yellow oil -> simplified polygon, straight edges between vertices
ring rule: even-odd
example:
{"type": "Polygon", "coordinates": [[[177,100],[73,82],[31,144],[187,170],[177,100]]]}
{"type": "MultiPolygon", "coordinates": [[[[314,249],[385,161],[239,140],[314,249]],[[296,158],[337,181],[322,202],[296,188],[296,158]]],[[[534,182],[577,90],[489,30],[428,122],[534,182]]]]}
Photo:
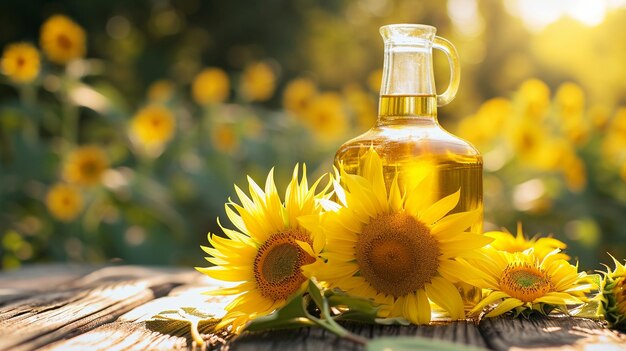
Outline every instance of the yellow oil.
{"type": "MultiPolygon", "coordinates": [[[[380,97],[379,119],[376,125],[366,133],[345,143],[336,153],[335,162],[338,166],[341,162],[348,173],[359,174],[360,157],[372,146],[382,158],[386,184],[388,189],[397,173],[400,185],[410,185],[413,180],[427,178],[428,189],[419,188],[423,196],[429,196],[433,202],[455,192],[460,189],[460,199],[458,205],[450,213],[474,210],[480,210],[481,216],[471,227],[471,232],[482,233],[483,186],[482,179],[482,158],[478,151],[468,143],[443,130],[436,120],[436,95],[398,95],[380,97]]],[[[473,306],[480,298],[480,290],[466,286],[458,286],[468,307],[473,306]]]]}

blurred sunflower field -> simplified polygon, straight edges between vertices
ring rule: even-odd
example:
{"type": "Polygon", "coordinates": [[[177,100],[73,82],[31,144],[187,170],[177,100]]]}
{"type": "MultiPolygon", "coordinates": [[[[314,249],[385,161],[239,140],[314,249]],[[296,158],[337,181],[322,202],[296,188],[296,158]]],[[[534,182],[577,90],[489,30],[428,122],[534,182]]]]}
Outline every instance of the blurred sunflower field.
{"type": "MultiPolygon", "coordinates": [[[[330,170],[337,147],[375,124],[384,48],[377,28],[388,23],[424,23],[438,27],[438,34],[452,41],[461,55],[462,83],[455,102],[439,110],[439,122],[450,131],[475,144],[484,156],[485,229],[515,228],[519,220],[527,233],[550,233],[568,244],[570,253],[587,269],[597,268],[609,250],[617,257],[626,257],[626,0],[435,0],[250,1],[151,0],[1,2],[0,9],[1,76],[0,81],[0,266],[6,270],[31,262],[67,261],[97,263],[115,260],[129,263],[198,265],[202,258],[198,247],[209,231],[217,231],[216,217],[225,217],[223,203],[234,194],[233,184],[245,185],[247,175],[260,180],[274,166],[279,187],[287,183],[294,165],[305,161],[312,177],[330,170]]],[[[437,84],[444,87],[448,78],[445,57],[434,55],[437,84]]]]}

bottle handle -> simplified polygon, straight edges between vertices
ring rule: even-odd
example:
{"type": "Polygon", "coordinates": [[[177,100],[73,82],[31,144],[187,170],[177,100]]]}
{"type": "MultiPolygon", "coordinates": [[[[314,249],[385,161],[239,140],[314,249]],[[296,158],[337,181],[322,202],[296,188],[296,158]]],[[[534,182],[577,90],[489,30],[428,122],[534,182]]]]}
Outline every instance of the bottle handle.
{"type": "Polygon", "coordinates": [[[458,53],[453,45],[447,40],[441,37],[436,36],[433,44],[433,48],[443,51],[447,56],[451,71],[450,76],[450,81],[447,89],[441,94],[437,96],[437,102],[438,106],[442,106],[446,105],[452,101],[457,93],[460,82],[460,65],[458,53]]]}

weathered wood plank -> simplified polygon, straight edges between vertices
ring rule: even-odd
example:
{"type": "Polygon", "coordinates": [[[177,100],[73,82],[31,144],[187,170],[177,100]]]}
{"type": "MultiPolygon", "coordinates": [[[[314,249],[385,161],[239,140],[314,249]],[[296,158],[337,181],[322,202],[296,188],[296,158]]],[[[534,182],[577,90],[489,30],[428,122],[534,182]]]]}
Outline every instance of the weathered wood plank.
{"type": "Polygon", "coordinates": [[[33,350],[60,339],[76,335],[113,321],[126,312],[155,298],[167,294],[173,287],[195,280],[200,274],[190,270],[164,270],[134,267],[108,267],[100,269],[69,282],[58,291],[38,294],[25,299],[9,303],[0,308],[0,350],[33,350]]]}
{"type": "MultiPolygon", "coordinates": [[[[198,275],[195,283],[180,286],[169,292],[168,296],[155,299],[133,309],[118,318],[115,322],[103,325],[74,337],[58,341],[41,349],[42,351],[87,350],[188,350],[194,347],[188,328],[183,326],[171,331],[167,334],[161,333],[151,325],[144,322],[160,312],[166,310],[175,310],[181,307],[195,307],[206,313],[211,313],[220,319],[224,312],[223,307],[228,303],[228,299],[207,296],[200,294],[208,289],[214,283],[208,278],[198,275]]],[[[206,350],[220,349],[226,342],[227,332],[214,332],[211,325],[200,326],[199,330],[207,342],[206,350]]]]}
{"type": "MultiPolygon", "coordinates": [[[[172,328],[166,333],[159,332],[160,328],[145,321],[160,311],[185,307],[196,307],[219,318],[228,299],[211,297],[200,294],[218,283],[190,269],[161,269],[126,266],[101,268],[79,267],[68,269],[43,267],[27,271],[23,276],[18,273],[0,274],[0,291],[24,292],[18,299],[3,301],[0,293],[0,350],[41,350],[50,351],[94,349],[99,350],[188,350],[194,347],[188,331],[184,326],[172,328]]],[[[484,319],[477,325],[470,323],[438,323],[427,326],[386,326],[351,323],[345,324],[347,328],[360,335],[370,338],[382,336],[416,336],[456,342],[494,350],[522,350],[527,349],[572,350],[594,349],[601,350],[626,350],[626,335],[603,328],[599,323],[586,319],[576,319],[567,317],[533,318],[529,320],[502,317],[494,319],[484,319]]],[[[305,328],[257,333],[247,333],[227,343],[228,335],[222,332],[212,334],[210,323],[200,329],[208,343],[206,350],[328,350],[362,350],[363,347],[341,339],[319,328],[305,328]]]]}
{"type": "Polygon", "coordinates": [[[626,335],[603,327],[597,322],[582,318],[573,318],[565,316],[559,317],[546,317],[534,316],[530,319],[505,317],[483,319],[478,326],[488,346],[492,349],[500,351],[509,350],[537,349],[548,350],[600,350],[604,351],[615,350],[626,350],[626,335]]]}
{"type": "MultiPolygon", "coordinates": [[[[318,350],[322,351],[331,350],[341,350],[350,351],[363,350],[363,346],[339,338],[319,328],[302,328],[298,329],[285,330],[256,333],[246,333],[234,340],[229,346],[230,351],[247,351],[256,350],[263,351],[288,350],[299,351],[318,350]]],[[[475,324],[468,322],[457,322],[453,323],[438,324],[423,326],[388,326],[353,323],[344,324],[347,329],[359,335],[372,339],[387,336],[410,336],[430,338],[483,348],[487,346],[475,324]]]]}
{"type": "MultiPolygon", "coordinates": [[[[96,350],[108,351],[113,350],[134,350],[138,351],[143,350],[160,350],[164,351],[175,350],[190,350],[195,347],[187,330],[181,329],[175,333],[165,334],[154,331],[146,327],[145,322],[137,323],[116,321],[99,327],[69,339],[59,341],[41,348],[40,351],[96,350]]],[[[220,349],[225,342],[223,336],[212,334],[209,326],[200,329],[208,343],[206,349],[207,351],[220,349]]]]}
{"type": "Polygon", "coordinates": [[[59,290],[59,288],[97,269],[95,266],[59,264],[51,264],[47,265],[34,265],[25,267],[15,271],[3,272],[0,275],[0,306],[12,301],[26,298],[44,292],[52,290],[59,290]]]}

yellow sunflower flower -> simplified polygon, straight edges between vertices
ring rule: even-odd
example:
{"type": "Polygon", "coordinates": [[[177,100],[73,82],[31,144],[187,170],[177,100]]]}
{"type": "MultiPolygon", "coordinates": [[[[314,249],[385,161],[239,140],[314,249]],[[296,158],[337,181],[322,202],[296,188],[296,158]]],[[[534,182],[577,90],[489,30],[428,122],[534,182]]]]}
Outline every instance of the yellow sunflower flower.
{"type": "Polygon", "coordinates": [[[50,188],[46,196],[45,201],[48,210],[53,217],[65,222],[69,222],[75,219],[83,208],[83,198],[80,192],[77,188],[70,185],[59,183],[50,188]]]}
{"type": "Polygon", "coordinates": [[[32,81],[38,76],[40,69],[40,60],[39,51],[32,45],[28,43],[15,43],[7,46],[4,50],[1,63],[2,72],[14,82],[19,83],[28,83],[32,81]]]}
{"type": "Polygon", "coordinates": [[[324,142],[330,142],[335,141],[342,137],[348,128],[348,118],[345,113],[342,99],[340,95],[336,93],[327,92],[319,95],[312,101],[305,118],[305,123],[313,132],[318,139],[324,142]]]}
{"type": "Polygon", "coordinates": [[[359,86],[355,84],[349,84],[343,90],[343,94],[353,114],[356,118],[357,125],[360,130],[367,130],[373,126],[377,119],[377,107],[376,102],[372,95],[368,93],[359,86]]]}
{"type": "Polygon", "coordinates": [[[169,109],[163,106],[155,105],[151,105],[140,110],[133,118],[130,126],[131,138],[141,145],[149,148],[154,147],[160,147],[174,136],[176,125],[174,117],[169,109]]]}
{"type": "Polygon", "coordinates": [[[192,84],[192,96],[195,102],[201,105],[206,105],[223,102],[228,99],[230,88],[230,83],[228,75],[222,70],[218,68],[206,68],[196,76],[192,84]]]}
{"type": "Polygon", "coordinates": [[[283,306],[296,294],[301,293],[306,287],[307,279],[301,270],[301,266],[315,262],[325,241],[317,229],[318,218],[322,210],[317,198],[324,196],[326,189],[316,194],[316,189],[322,177],[309,188],[304,165],[300,182],[298,166],[296,166],[291,180],[286,189],[284,203],[280,198],[273,179],[273,171],[268,175],[264,191],[252,179],[248,177],[250,198],[239,188],[234,186],[242,205],[231,202],[225,205],[226,213],[237,230],[228,229],[220,225],[226,237],[209,234],[208,240],[212,247],[201,247],[210,256],[205,259],[215,266],[196,269],[214,279],[235,283],[237,285],[208,292],[212,295],[238,295],[226,308],[227,312],[219,327],[232,323],[234,332],[239,331],[244,324],[253,319],[266,315],[283,306]]]}
{"type": "Polygon", "coordinates": [[[256,62],[246,67],[242,76],[241,87],[241,91],[244,98],[249,101],[265,101],[271,98],[274,92],[276,85],[276,78],[274,70],[267,63],[261,62],[256,62]]]}
{"type": "Polygon", "coordinates": [[[84,56],[86,49],[86,34],[82,27],[66,16],[62,15],[54,15],[47,20],[42,26],[40,39],[41,47],[48,58],[53,62],[59,64],[65,64],[70,61],[84,56]]]}
{"type": "Polygon", "coordinates": [[[535,120],[542,120],[545,116],[548,110],[550,103],[550,89],[545,83],[537,79],[530,79],[523,82],[520,86],[518,92],[524,104],[525,110],[525,115],[535,120]]]}
{"type": "Polygon", "coordinates": [[[380,91],[382,80],[383,73],[382,69],[377,69],[377,70],[370,72],[370,73],[367,78],[367,84],[371,91],[377,93],[381,92],[380,91]]]}
{"type": "Polygon", "coordinates": [[[396,176],[388,192],[385,185],[381,158],[372,148],[364,155],[362,175],[352,175],[345,173],[340,165],[341,181],[345,187],[334,181],[335,191],[341,205],[336,211],[325,212],[320,225],[325,230],[326,247],[322,255],[328,262],[305,266],[305,272],[309,271],[332,288],[338,288],[352,295],[372,300],[381,306],[381,317],[402,317],[416,324],[430,323],[431,318],[430,300],[448,312],[453,319],[464,319],[464,305],[460,294],[453,282],[461,281],[464,273],[457,269],[456,257],[468,257],[490,242],[491,238],[465,231],[480,217],[478,211],[447,214],[458,205],[460,190],[433,203],[421,194],[426,190],[418,187],[405,192],[399,188],[396,176]]]}
{"type": "Polygon", "coordinates": [[[285,109],[295,114],[296,117],[302,118],[309,107],[311,102],[318,92],[315,83],[311,80],[307,78],[297,78],[288,83],[283,94],[283,104],[285,109]]]}
{"type": "Polygon", "coordinates": [[[514,309],[518,312],[525,310],[535,310],[543,313],[547,312],[546,304],[556,308],[567,314],[567,304],[582,304],[585,300],[585,293],[592,289],[593,285],[584,272],[579,272],[577,267],[558,257],[559,249],[555,250],[541,259],[530,249],[523,252],[510,253],[496,250],[492,248],[482,249],[483,258],[479,259],[469,259],[464,261],[461,266],[465,279],[471,284],[488,291],[484,298],[472,309],[471,314],[477,315],[486,307],[492,304],[497,305],[485,317],[494,317],[514,309]]]}
{"type": "Polygon", "coordinates": [[[237,132],[232,124],[221,123],[214,126],[211,131],[211,141],[214,148],[219,151],[225,153],[229,154],[234,152],[238,149],[240,141],[237,132]]]}
{"type": "Polygon", "coordinates": [[[63,177],[67,182],[82,185],[93,185],[98,184],[101,180],[102,176],[109,166],[109,161],[104,151],[99,146],[84,146],[72,151],[68,156],[63,169],[63,177]]]}
{"type": "MultiPolygon", "coordinates": [[[[521,222],[518,222],[516,236],[507,231],[490,231],[483,234],[494,239],[490,246],[498,250],[511,253],[518,252],[522,252],[533,247],[535,255],[541,259],[552,252],[556,249],[564,250],[567,246],[566,244],[561,241],[550,236],[546,237],[540,237],[536,235],[528,240],[523,232],[521,222]]],[[[555,256],[565,260],[569,260],[569,256],[562,252],[560,252],[555,256]]]]}
{"type": "Polygon", "coordinates": [[[611,327],[616,328],[622,328],[626,326],[626,266],[622,264],[612,256],[611,257],[615,265],[615,269],[612,272],[607,265],[607,272],[602,272],[604,277],[601,283],[601,291],[602,313],[611,327]]]}
{"type": "Polygon", "coordinates": [[[154,82],[148,87],[147,92],[147,97],[149,101],[154,102],[160,103],[169,101],[174,95],[175,86],[173,82],[169,80],[162,79],[154,82]]]}

